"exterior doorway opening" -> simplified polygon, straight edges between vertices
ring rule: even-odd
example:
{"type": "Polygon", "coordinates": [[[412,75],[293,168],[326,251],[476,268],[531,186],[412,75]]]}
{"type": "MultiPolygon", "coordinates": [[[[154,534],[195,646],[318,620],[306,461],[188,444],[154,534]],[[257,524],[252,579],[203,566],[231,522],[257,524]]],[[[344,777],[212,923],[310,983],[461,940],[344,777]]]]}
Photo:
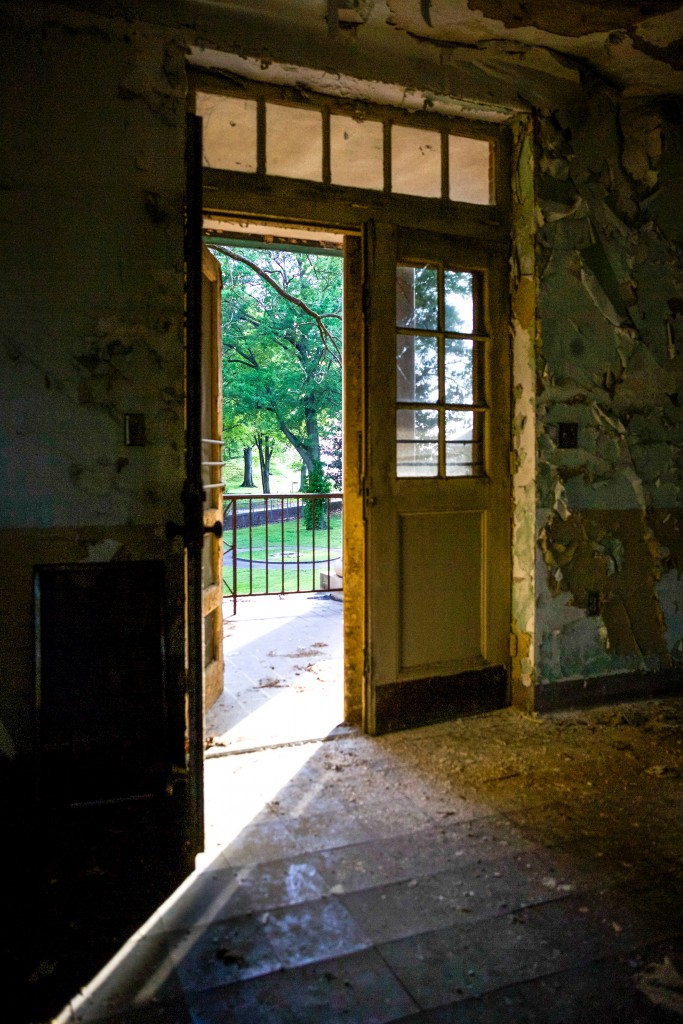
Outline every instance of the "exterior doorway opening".
{"type": "Polygon", "coordinates": [[[319,740],[344,727],[343,669],[342,440],[342,372],[343,236],[334,233],[214,220],[204,221],[204,244],[219,264],[221,282],[219,326],[220,336],[223,542],[221,554],[223,687],[205,696],[205,751],[209,758],[274,746],[319,740]]]}

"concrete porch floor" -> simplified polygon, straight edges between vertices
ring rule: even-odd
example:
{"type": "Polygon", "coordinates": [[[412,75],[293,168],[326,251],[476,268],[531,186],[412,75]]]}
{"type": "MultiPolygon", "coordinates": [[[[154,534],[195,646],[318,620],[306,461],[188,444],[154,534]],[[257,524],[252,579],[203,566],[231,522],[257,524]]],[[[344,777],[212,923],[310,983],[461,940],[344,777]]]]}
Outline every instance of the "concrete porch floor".
{"type": "Polygon", "coordinates": [[[224,617],[224,692],[205,716],[206,748],[210,755],[325,737],[343,722],[343,649],[342,626],[343,604],[328,593],[243,598],[237,602],[237,614],[232,616],[232,603],[226,601],[224,617]]]}
{"type": "Polygon", "coordinates": [[[545,1024],[676,1022],[683,1016],[683,866],[681,816],[683,781],[683,701],[674,698],[540,717],[508,710],[374,739],[356,733],[206,759],[207,851],[194,874],[123,949],[118,959],[66,1008],[60,1020],[124,1024],[332,1024],[534,1022],[545,1024]]]}

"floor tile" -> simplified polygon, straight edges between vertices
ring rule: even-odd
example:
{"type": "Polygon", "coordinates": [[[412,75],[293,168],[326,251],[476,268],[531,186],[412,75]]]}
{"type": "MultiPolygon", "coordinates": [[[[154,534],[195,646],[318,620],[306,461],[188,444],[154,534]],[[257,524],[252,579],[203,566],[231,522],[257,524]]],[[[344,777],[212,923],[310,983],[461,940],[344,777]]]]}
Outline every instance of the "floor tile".
{"type": "Polygon", "coordinates": [[[487,862],[472,862],[434,874],[409,879],[363,891],[341,895],[340,899],[375,942],[383,942],[411,934],[461,923],[466,925],[485,918],[501,916],[515,909],[552,899],[562,894],[567,883],[557,882],[555,876],[546,873],[548,866],[533,850],[487,862]]]}
{"type": "Polygon", "coordinates": [[[279,956],[270,943],[259,918],[250,915],[169,934],[171,956],[184,992],[201,991],[279,970],[282,965],[279,956]]]}
{"type": "Polygon", "coordinates": [[[650,998],[645,980],[655,965],[664,963],[666,952],[660,950],[652,953],[653,959],[638,963],[632,960],[609,959],[508,986],[478,997],[420,1012],[405,1018],[402,1024],[499,1024],[510,1021],[520,1024],[586,1024],[595,1020],[603,1024],[677,1024],[681,1015],[666,1005],[667,998],[676,1003],[678,993],[663,986],[650,998]]]}
{"type": "Polygon", "coordinates": [[[261,916],[264,931],[285,966],[292,967],[316,960],[344,955],[368,947],[371,943],[353,918],[336,898],[331,898],[274,910],[261,916]]]}
{"type": "Polygon", "coordinates": [[[190,1006],[193,1024],[313,1024],[385,1024],[402,1019],[416,1010],[416,1006],[376,952],[370,950],[312,965],[284,971],[237,986],[209,991],[190,999],[190,1006]]]}
{"type": "Polygon", "coordinates": [[[500,818],[487,818],[478,821],[448,825],[411,832],[365,844],[359,844],[323,851],[312,856],[312,860],[337,892],[352,892],[429,875],[477,861],[492,861],[509,856],[512,848],[521,852],[529,845],[515,828],[500,818]]]}

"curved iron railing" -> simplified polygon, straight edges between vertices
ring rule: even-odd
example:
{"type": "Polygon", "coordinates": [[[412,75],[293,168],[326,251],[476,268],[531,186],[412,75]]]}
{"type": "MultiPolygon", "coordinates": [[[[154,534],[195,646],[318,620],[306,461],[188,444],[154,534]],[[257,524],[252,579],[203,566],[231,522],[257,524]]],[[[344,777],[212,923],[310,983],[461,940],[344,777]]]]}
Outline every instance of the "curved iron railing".
{"type": "Polygon", "coordinates": [[[273,595],[325,591],[341,588],[341,582],[335,571],[335,564],[341,555],[343,495],[339,492],[254,495],[224,494],[224,534],[223,581],[225,598],[232,600],[234,615],[238,597],[266,594],[273,595]]]}

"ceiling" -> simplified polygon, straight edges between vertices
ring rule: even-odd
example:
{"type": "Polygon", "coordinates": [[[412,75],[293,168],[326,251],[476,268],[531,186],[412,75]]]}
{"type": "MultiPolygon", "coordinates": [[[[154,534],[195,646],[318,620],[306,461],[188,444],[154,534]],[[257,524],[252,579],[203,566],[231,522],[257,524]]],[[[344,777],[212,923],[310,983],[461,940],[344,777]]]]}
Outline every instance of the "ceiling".
{"type": "Polygon", "coordinates": [[[617,88],[631,94],[683,93],[683,2],[679,0],[333,0],[328,5],[327,18],[336,19],[338,30],[362,33],[380,20],[397,31],[439,48],[470,49],[472,57],[508,61],[564,78],[582,69],[590,69],[617,88]]]}

